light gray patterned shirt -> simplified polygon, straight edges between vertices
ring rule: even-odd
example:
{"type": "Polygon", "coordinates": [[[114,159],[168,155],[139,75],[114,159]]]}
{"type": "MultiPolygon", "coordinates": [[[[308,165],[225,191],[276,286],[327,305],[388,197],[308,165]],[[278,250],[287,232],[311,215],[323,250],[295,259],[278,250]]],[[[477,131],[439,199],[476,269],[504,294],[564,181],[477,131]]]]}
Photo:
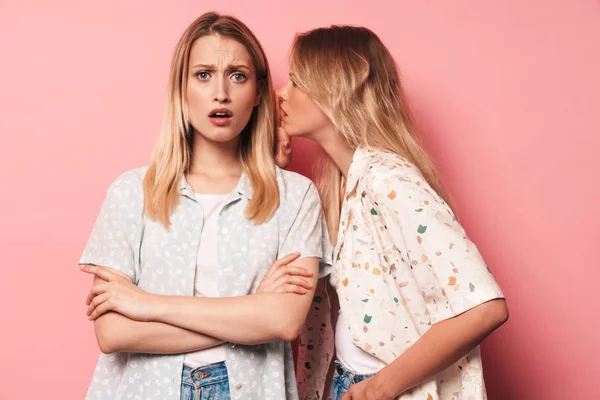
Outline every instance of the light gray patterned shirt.
{"type": "MultiPolygon", "coordinates": [[[[126,273],[141,289],[154,294],[194,296],[194,277],[202,229],[203,211],[190,186],[183,178],[180,185],[180,202],[171,216],[171,227],[167,230],[159,223],[143,217],[143,179],[146,169],[142,168],[123,173],[110,187],[86,247],[79,263],[101,265],[126,273]]],[[[218,221],[219,293],[221,297],[241,296],[255,293],[262,279],[275,260],[294,251],[299,251],[302,257],[317,257],[321,259],[320,277],[329,274],[332,253],[318,192],[310,180],[296,173],[277,169],[277,177],[280,193],[280,205],[273,217],[264,223],[257,225],[245,219],[244,211],[253,194],[249,179],[244,175],[227,199],[218,221]]],[[[184,355],[159,355],[121,352],[112,354],[101,354],[87,394],[87,399],[179,399],[184,355]]],[[[289,342],[278,341],[259,345],[227,344],[225,350],[232,399],[257,400],[298,399],[291,346],[289,342]]]]}

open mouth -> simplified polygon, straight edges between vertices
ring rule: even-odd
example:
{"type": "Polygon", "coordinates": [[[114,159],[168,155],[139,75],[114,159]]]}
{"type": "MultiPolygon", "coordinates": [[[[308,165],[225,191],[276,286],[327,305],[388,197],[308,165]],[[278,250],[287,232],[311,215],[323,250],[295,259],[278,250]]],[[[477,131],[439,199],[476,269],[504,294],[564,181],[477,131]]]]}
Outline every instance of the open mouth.
{"type": "Polygon", "coordinates": [[[231,124],[233,114],[232,111],[226,108],[220,108],[212,110],[209,114],[209,119],[214,126],[221,127],[225,127],[231,124]]]}
{"type": "Polygon", "coordinates": [[[232,113],[230,110],[226,109],[214,109],[209,115],[209,117],[212,118],[217,119],[230,118],[232,117],[232,113]]]}

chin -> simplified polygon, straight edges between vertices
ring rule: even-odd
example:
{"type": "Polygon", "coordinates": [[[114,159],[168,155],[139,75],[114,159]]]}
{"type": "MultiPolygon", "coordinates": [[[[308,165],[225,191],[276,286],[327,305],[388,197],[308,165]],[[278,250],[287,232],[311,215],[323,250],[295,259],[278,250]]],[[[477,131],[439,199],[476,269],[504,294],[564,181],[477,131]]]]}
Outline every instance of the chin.
{"type": "Polygon", "coordinates": [[[224,143],[230,142],[239,138],[241,132],[235,131],[235,132],[228,128],[215,129],[213,128],[205,133],[197,132],[197,134],[205,138],[205,139],[213,142],[224,143]]]}
{"type": "Polygon", "coordinates": [[[288,136],[294,137],[295,136],[301,136],[301,133],[299,132],[295,129],[284,124],[283,128],[288,136]]]}
{"type": "Polygon", "coordinates": [[[309,135],[309,133],[301,131],[289,130],[291,131],[286,130],[286,133],[291,137],[308,137],[309,135]]]}

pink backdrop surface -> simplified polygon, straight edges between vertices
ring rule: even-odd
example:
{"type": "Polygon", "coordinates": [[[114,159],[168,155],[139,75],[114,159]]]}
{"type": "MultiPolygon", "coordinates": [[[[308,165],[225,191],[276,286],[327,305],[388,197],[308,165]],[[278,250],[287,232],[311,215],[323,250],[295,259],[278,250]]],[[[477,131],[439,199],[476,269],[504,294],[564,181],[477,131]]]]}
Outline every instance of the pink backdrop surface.
{"type": "MultiPolygon", "coordinates": [[[[239,17],[253,29],[268,52],[277,85],[286,78],[288,49],[295,32],[334,23],[366,25],[378,33],[398,60],[416,117],[469,235],[474,239],[508,297],[511,320],[483,344],[486,377],[490,399],[600,399],[598,310],[600,193],[597,176],[600,170],[600,2],[591,0],[478,2],[474,1],[370,1],[353,5],[345,1],[304,0],[289,4],[279,1],[225,2],[163,1],[30,1],[0,0],[0,178],[2,182],[0,236],[2,270],[0,280],[0,399],[83,399],[98,353],[91,323],[86,320],[84,300],[92,280],[78,271],[76,264],[110,182],[125,170],[146,164],[158,134],[171,52],[182,30],[201,13],[213,9],[239,17]]],[[[309,176],[314,160],[312,143],[296,141],[293,169],[309,176]]]]}

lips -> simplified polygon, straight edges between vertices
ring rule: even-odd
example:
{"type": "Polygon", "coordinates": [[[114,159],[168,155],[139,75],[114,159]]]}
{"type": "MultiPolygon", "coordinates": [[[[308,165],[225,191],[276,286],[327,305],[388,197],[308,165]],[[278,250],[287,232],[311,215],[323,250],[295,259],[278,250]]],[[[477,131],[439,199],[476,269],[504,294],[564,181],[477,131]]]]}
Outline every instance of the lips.
{"type": "Polygon", "coordinates": [[[215,126],[222,127],[229,125],[232,120],[233,115],[232,111],[226,108],[219,108],[212,110],[209,114],[209,119],[215,126]]]}
{"type": "Polygon", "coordinates": [[[223,118],[231,118],[233,115],[232,111],[226,108],[219,108],[212,110],[209,115],[209,118],[218,118],[216,119],[223,118]]]}

